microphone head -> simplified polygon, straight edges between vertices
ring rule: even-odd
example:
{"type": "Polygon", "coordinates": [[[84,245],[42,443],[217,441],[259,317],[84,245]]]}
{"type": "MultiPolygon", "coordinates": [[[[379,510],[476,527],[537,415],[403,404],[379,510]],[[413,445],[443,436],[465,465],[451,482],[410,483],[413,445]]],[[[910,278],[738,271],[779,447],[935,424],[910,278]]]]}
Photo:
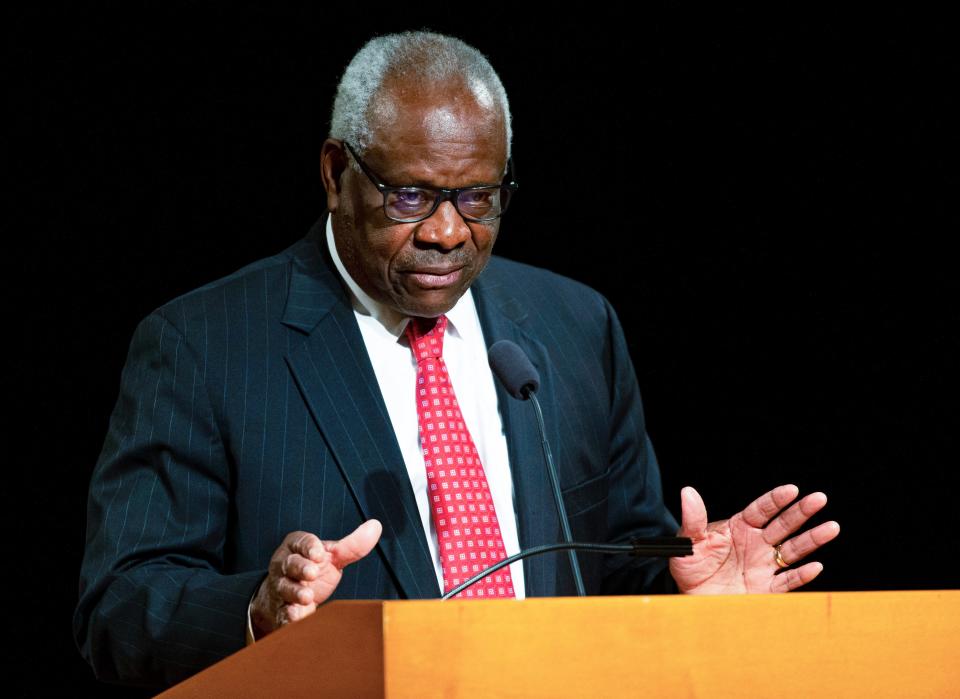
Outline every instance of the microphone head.
{"type": "Polygon", "coordinates": [[[493,344],[488,350],[488,360],[493,372],[511,395],[515,398],[525,401],[529,396],[529,392],[537,392],[540,380],[538,372],[522,349],[516,344],[508,340],[500,340],[493,344]]]}

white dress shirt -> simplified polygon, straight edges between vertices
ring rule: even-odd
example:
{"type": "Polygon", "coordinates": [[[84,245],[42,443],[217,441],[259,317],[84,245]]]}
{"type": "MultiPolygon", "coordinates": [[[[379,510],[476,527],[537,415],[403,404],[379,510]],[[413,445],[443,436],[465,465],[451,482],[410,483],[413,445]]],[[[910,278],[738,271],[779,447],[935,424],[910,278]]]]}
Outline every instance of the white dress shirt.
{"type": "MultiPolygon", "coordinates": [[[[469,289],[446,315],[448,323],[443,346],[443,357],[465,422],[476,447],[487,478],[507,555],[517,554],[520,550],[512,479],[505,436],[492,373],[487,360],[487,349],[472,293],[469,289]]],[[[336,249],[331,220],[328,215],[326,230],[326,241],[335,265],[351,294],[354,312],[384,400],[411,483],[440,590],[443,591],[443,577],[436,530],[428,505],[426,471],[418,434],[418,418],[415,399],[416,363],[404,333],[409,318],[376,301],[363,291],[345,269],[336,249]]],[[[525,592],[522,561],[509,566],[516,597],[522,599],[525,592]]]]}

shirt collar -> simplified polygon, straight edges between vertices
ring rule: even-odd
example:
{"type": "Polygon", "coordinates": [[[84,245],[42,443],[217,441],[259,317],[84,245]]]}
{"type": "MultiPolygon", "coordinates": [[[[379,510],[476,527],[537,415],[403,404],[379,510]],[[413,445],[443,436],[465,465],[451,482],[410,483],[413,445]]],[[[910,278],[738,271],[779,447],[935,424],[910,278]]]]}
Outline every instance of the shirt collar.
{"type": "MultiPolygon", "coordinates": [[[[338,272],[350,292],[352,305],[357,313],[374,318],[386,331],[398,339],[403,335],[410,318],[370,297],[353,279],[343,264],[336,247],[332,223],[332,216],[328,215],[326,226],[326,241],[331,257],[338,272]]],[[[448,322],[447,333],[471,341],[481,338],[476,309],[471,290],[469,288],[446,315],[448,322]]]]}

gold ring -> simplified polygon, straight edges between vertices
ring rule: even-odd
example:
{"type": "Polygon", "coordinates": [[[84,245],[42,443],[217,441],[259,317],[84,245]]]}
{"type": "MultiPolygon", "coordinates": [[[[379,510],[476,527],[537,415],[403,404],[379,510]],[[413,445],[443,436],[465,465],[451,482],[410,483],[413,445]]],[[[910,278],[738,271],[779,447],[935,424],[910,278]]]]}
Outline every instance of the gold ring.
{"type": "Polygon", "coordinates": [[[778,568],[780,569],[789,567],[790,564],[785,561],[782,556],[781,551],[781,544],[776,544],[778,545],[773,546],[775,553],[775,562],[778,568]]]}

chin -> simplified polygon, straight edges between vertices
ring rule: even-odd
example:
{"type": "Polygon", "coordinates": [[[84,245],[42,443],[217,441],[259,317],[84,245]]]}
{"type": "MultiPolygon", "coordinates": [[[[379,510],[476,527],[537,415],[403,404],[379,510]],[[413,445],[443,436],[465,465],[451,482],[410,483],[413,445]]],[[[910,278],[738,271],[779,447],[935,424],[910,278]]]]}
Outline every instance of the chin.
{"type": "Polygon", "coordinates": [[[418,317],[430,318],[439,316],[448,312],[455,306],[466,290],[464,291],[454,296],[445,293],[443,297],[434,299],[422,297],[415,299],[410,299],[406,309],[403,313],[418,317]]]}

